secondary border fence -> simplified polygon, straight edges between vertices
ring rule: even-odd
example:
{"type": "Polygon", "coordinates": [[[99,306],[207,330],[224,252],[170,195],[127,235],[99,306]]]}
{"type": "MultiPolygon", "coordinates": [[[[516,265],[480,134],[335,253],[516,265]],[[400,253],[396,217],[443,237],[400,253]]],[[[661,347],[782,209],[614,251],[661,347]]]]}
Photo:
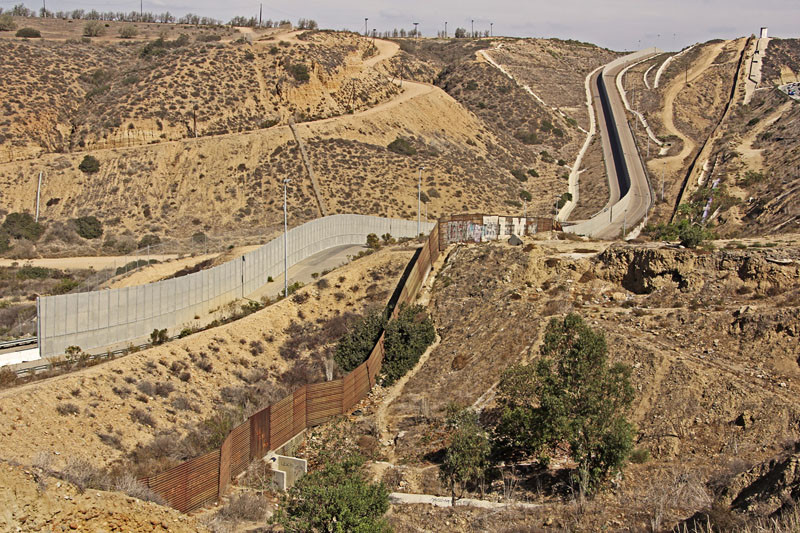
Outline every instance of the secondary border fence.
{"type": "MultiPolygon", "coordinates": [[[[281,235],[260,248],[221,265],[181,277],[138,286],[62,295],[42,297],[37,300],[38,330],[37,334],[40,357],[45,358],[62,354],[68,346],[79,346],[84,350],[106,348],[144,339],[155,329],[167,328],[173,332],[194,320],[196,316],[204,315],[239,298],[247,298],[266,284],[270,278],[282,274],[284,254],[283,239],[281,235]]],[[[338,246],[364,244],[369,233],[380,235],[388,233],[395,237],[416,237],[418,222],[361,215],[342,214],[319,218],[291,229],[288,233],[288,265],[293,265],[323,250],[338,246]]],[[[423,223],[422,230],[428,232],[434,223],[423,223]]]]}
{"type": "MultiPolygon", "coordinates": [[[[318,425],[347,412],[366,396],[375,384],[384,356],[384,334],[382,333],[367,360],[340,380],[304,385],[281,400],[251,415],[244,423],[233,429],[223,442],[221,448],[185,462],[169,470],[140,480],[167,501],[169,505],[183,512],[188,512],[218,501],[238,475],[244,472],[250,462],[264,457],[269,451],[278,449],[307,428],[318,425]]],[[[402,304],[410,304],[415,300],[433,264],[447,243],[440,240],[440,227],[437,222],[417,255],[407,277],[398,289],[398,296],[392,311],[392,317],[396,317],[402,304]]]]}

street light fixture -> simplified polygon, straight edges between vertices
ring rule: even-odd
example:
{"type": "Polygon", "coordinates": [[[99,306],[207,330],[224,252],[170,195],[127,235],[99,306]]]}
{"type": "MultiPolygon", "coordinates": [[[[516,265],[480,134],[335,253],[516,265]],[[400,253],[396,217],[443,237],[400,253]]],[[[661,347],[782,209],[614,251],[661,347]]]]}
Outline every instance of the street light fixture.
{"type": "Polygon", "coordinates": [[[424,165],[419,167],[418,188],[418,216],[417,235],[421,235],[421,172],[425,169],[424,165]]]}
{"type": "Polygon", "coordinates": [[[368,36],[368,17],[365,17],[365,36],[368,36]]]}
{"type": "Polygon", "coordinates": [[[290,177],[283,180],[284,190],[284,297],[288,297],[288,227],[287,204],[287,186],[291,181],[290,177]]]}

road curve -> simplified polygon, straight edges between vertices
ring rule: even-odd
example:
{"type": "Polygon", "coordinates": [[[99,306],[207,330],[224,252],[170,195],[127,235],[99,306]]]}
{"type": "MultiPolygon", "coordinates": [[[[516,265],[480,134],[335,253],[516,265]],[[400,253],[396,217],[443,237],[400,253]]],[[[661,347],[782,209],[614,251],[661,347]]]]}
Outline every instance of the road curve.
{"type": "Polygon", "coordinates": [[[616,78],[628,65],[661,52],[657,49],[651,48],[621,57],[605,66],[602,72],[592,80],[592,87],[601,135],[607,173],[609,178],[610,194],[609,202],[603,210],[588,220],[564,227],[565,231],[603,239],[614,239],[622,233],[626,233],[638,222],[644,219],[652,202],[651,193],[645,169],[628,122],[623,99],[617,88],[616,78]]]}

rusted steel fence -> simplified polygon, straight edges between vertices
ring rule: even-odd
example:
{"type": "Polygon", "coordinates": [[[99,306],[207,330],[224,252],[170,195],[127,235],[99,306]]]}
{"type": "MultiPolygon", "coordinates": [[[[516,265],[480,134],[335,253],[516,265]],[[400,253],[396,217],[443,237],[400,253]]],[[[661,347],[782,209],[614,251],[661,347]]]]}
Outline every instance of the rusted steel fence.
{"type": "MultiPolygon", "coordinates": [[[[232,430],[219,449],[181,464],[167,471],[142,479],[145,484],[165,499],[169,505],[183,512],[191,511],[219,500],[235,477],[245,470],[250,461],[264,457],[271,450],[278,449],[306,428],[315,426],[346,412],[367,395],[376,382],[384,355],[384,335],[382,334],[367,360],[342,379],[321,383],[309,384],[299,388],[290,395],[250,416],[247,421],[232,430]]],[[[391,314],[396,317],[401,304],[413,302],[443,245],[437,223],[429,235],[400,291],[400,296],[391,314]]]]}

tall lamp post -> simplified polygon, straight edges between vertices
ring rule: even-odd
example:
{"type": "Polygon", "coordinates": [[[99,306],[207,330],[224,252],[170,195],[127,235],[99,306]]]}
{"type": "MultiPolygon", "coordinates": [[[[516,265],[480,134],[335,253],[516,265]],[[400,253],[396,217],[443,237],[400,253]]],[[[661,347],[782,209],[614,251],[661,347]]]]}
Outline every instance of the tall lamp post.
{"type": "Polygon", "coordinates": [[[419,169],[418,186],[418,216],[417,235],[421,234],[421,174],[425,167],[420,165],[419,169]]]}
{"type": "Polygon", "coordinates": [[[290,177],[283,180],[284,188],[284,297],[288,297],[288,227],[287,204],[287,186],[291,181],[290,177]]]}
{"type": "Polygon", "coordinates": [[[365,17],[365,36],[368,36],[368,17],[365,17]]]}

